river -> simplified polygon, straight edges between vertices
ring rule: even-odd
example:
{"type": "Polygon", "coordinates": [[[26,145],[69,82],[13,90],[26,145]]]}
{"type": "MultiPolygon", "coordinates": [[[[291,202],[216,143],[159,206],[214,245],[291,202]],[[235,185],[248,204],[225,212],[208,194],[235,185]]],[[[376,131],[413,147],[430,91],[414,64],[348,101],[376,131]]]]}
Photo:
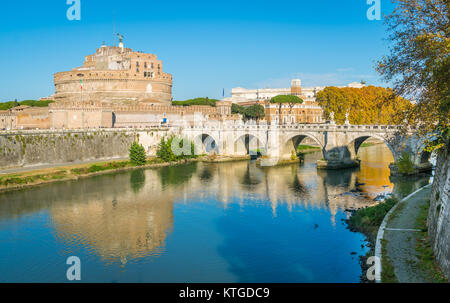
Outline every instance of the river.
{"type": "Polygon", "coordinates": [[[392,155],[384,144],[361,148],[358,155],[362,161],[360,169],[332,171],[317,171],[315,161],[321,158],[321,152],[307,154],[303,164],[260,168],[255,162],[245,161],[213,164],[195,163],[177,166],[117,173],[0,194],[0,282],[66,282],[67,259],[70,255],[81,259],[81,282],[359,282],[361,273],[359,259],[368,249],[363,235],[349,231],[344,221],[349,215],[348,209],[374,205],[373,198],[380,193],[393,191],[396,196],[403,196],[429,182],[429,177],[406,181],[390,181],[388,164],[392,161],[392,155]]]}

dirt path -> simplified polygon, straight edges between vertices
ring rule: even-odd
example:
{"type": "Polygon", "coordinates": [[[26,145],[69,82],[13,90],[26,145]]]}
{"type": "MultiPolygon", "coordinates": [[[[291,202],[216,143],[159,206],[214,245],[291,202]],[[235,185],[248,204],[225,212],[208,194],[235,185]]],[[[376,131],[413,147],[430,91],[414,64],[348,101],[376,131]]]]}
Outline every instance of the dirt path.
{"type": "Polygon", "coordinates": [[[384,234],[384,238],[387,242],[386,247],[386,253],[392,262],[397,279],[402,283],[421,283],[432,282],[427,279],[427,275],[419,268],[415,247],[415,233],[419,232],[415,228],[416,219],[421,211],[421,207],[427,204],[431,193],[431,186],[421,190],[403,202],[392,214],[386,226],[384,234]]]}

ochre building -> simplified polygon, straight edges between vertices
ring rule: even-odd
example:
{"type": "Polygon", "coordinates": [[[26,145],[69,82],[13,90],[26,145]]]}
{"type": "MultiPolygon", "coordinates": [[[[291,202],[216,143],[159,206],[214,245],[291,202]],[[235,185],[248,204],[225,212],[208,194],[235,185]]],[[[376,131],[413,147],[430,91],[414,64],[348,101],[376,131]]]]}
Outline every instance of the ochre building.
{"type": "Polygon", "coordinates": [[[103,45],[94,54],[86,56],[82,67],[75,68],[71,71],[59,72],[54,75],[55,93],[52,97],[55,101],[69,101],[84,102],[99,101],[107,105],[119,104],[126,105],[131,105],[139,103],[156,103],[170,105],[172,98],[172,75],[164,72],[162,60],[158,60],[157,55],[133,51],[129,48],[124,48],[122,41],[118,47],[114,47],[103,45]]]}

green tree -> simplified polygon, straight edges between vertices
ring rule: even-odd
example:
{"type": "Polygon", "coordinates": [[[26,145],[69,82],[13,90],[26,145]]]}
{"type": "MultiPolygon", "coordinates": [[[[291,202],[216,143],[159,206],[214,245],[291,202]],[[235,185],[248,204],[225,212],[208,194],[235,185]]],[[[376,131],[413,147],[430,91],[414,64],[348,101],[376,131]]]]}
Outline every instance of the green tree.
{"type": "Polygon", "coordinates": [[[281,118],[282,106],[287,103],[290,109],[290,112],[292,112],[292,108],[297,104],[299,104],[303,103],[303,100],[297,96],[293,95],[279,95],[274,97],[269,101],[274,104],[278,104],[279,118],[279,123],[281,123],[281,118]]]}
{"type": "Polygon", "coordinates": [[[130,148],[129,153],[129,157],[132,164],[139,166],[145,165],[146,161],[146,155],[145,148],[141,145],[136,142],[133,142],[130,148]]]}
{"type": "Polygon", "coordinates": [[[193,142],[185,139],[184,140],[174,136],[172,136],[166,139],[167,138],[162,138],[157,151],[157,156],[165,162],[170,162],[177,161],[185,159],[196,158],[195,151],[195,147],[193,142]],[[173,151],[172,146],[175,139],[177,142],[178,140],[181,154],[177,154],[177,153],[173,151]],[[188,153],[184,153],[183,144],[190,144],[190,149],[188,153]]]}
{"type": "Polygon", "coordinates": [[[247,119],[251,119],[258,120],[263,119],[265,116],[265,110],[263,106],[259,104],[255,104],[250,106],[245,109],[245,115],[247,119]]]}
{"type": "Polygon", "coordinates": [[[245,107],[239,105],[234,103],[232,103],[231,110],[232,114],[240,114],[244,116],[245,114],[245,107]]]}
{"type": "Polygon", "coordinates": [[[450,61],[449,57],[450,47],[449,4],[448,0],[395,0],[396,8],[385,20],[385,24],[389,33],[388,39],[392,44],[389,54],[381,59],[377,64],[377,69],[386,82],[392,82],[396,93],[415,100],[415,106],[409,108],[401,115],[406,124],[415,126],[423,136],[431,132],[437,133],[435,144],[436,148],[444,147],[449,141],[450,75],[450,61]]]}

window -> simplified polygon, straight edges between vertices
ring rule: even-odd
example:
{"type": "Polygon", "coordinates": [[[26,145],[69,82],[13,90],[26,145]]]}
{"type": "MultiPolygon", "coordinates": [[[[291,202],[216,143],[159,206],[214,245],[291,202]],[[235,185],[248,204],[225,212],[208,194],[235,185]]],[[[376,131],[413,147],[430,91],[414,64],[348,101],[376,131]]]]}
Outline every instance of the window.
{"type": "Polygon", "coordinates": [[[136,73],[139,73],[140,72],[138,67],[136,70],[136,73]]]}
{"type": "Polygon", "coordinates": [[[139,62],[136,62],[136,67],[139,67],[139,62]]]}
{"type": "Polygon", "coordinates": [[[147,62],[144,62],[144,68],[147,69],[148,67],[147,62]]]}
{"type": "Polygon", "coordinates": [[[151,69],[155,68],[154,67],[154,63],[152,61],[151,65],[151,69]]]}

